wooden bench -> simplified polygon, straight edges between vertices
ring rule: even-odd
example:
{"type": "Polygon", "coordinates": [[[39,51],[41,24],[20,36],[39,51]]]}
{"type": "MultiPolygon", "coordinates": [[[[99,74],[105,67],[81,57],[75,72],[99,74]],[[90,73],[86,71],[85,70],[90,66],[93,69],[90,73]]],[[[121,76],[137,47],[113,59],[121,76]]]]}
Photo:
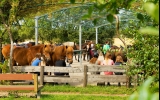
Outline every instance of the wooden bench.
{"type": "Polygon", "coordinates": [[[4,91],[8,92],[12,91],[25,90],[34,91],[34,94],[35,92],[37,98],[39,99],[41,94],[41,90],[43,87],[43,85],[38,85],[38,78],[37,74],[23,74],[15,73],[17,74],[11,73],[9,74],[0,74],[0,82],[1,80],[14,81],[33,81],[33,84],[29,85],[24,84],[18,85],[12,84],[14,85],[4,85],[0,84],[0,91],[1,91],[5,92],[4,91]]]}

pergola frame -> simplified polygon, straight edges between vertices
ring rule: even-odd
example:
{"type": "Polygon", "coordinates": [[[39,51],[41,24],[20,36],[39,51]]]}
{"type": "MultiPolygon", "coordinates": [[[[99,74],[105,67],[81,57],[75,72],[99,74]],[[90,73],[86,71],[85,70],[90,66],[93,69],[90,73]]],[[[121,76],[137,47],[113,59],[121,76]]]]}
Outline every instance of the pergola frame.
{"type": "MultiPolygon", "coordinates": [[[[96,9],[93,10],[93,14],[91,14],[95,17],[100,17],[100,18],[96,24],[93,23],[93,20],[89,20],[83,19],[81,18],[88,13],[88,9],[94,5],[91,4],[84,4],[86,5],[77,6],[66,8],[64,8],[60,10],[52,12],[50,20],[48,17],[48,14],[47,14],[40,16],[36,16],[35,19],[35,43],[37,46],[38,42],[38,28],[43,26],[38,24],[38,22],[41,18],[42,19],[45,21],[49,21],[51,24],[53,29],[58,29],[56,28],[63,27],[65,29],[67,29],[69,24],[76,26],[78,25],[79,29],[79,39],[80,53],[81,55],[82,47],[81,49],[82,30],[86,31],[85,30],[85,28],[95,28],[96,38],[96,45],[98,42],[98,28],[101,28],[99,27],[110,25],[111,23],[107,21],[106,16],[108,13],[104,11],[103,10],[100,14],[96,9]],[[101,16],[98,16],[99,15],[101,16]]],[[[135,14],[137,14],[129,10],[121,9],[119,10],[119,14],[116,15],[118,19],[120,22],[125,21],[127,22],[131,20],[136,21],[138,21],[135,14]]],[[[113,24],[116,24],[116,18],[113,22],[113,24]]],[[[82,65],[82,60],[80,55],[80,62],[82,65]]],[[[107,28],[106,26],[105,28],[107,28]]]]}

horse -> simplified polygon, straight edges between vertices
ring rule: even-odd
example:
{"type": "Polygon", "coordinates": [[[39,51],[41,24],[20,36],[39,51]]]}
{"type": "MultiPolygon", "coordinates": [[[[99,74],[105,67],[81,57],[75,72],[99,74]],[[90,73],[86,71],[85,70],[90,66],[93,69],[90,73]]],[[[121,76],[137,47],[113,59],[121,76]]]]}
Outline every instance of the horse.
{"type": "MultiPolygon", "coordinates": [[[[87,41],[85,44],[84,42],[81,46],[83,50],[84,49],[82,52],[83,57],[83,61],[86,61],[85,59],[87,55],[87,61],[89,59],[89,51],[88,53],[89,46],[87,41]]],[[[75,44],[75,42],[73,48],[75,50],[80,50],[79,44],[75,44]]],[[[76,55],[78,54],[78,63],[79,61],[80,56],[77,52],[74,52],[75,60],[77,60],[76,55]]]]}
{"type": "Polygon", "coordinates": [[[29,48],[17,47],[13,50],[13,54],[12,65],[15,66],[16,66],[18,62],[18,65],[22,66],[27,65],[31,65],[31,62],[35,57],[37,53],[41,53],[45,57],[47,62],[49,62],[51,60],[51,56],[53,48],[51,45],[38,44],[40,45],[32,46],[29,48]]]}
{"type": "Polygon", "coordinates": [[[62,45],[60,46],[54,46],[54,50],[51,52],[53,52],[51,56],[51,62],[50,60],[49,65],[51,65],[55,66],[55,63],[57,60],[66,59],[69,64],[72,64],[73,62],[73,53],[74,51],[72,46],[68,46],[62,45]]]}
{"type": "Polygon", "coordinates": [[[117,56],[120,55],[123,59],[124,62],[127,62],[126,52],[119,47],[114,45],[112,46],[111,47],[109,51],[110,53],[111,51],[112,58],[111,59],[115,62],[117,56]]]}
{"type": "MultiPolygon", "coordinates": [[[[10,48],[11,46],[12,45],[9,44],[5,45],[2,49],[2,54],[5,59],[8,59],[10,55],[9,56],[10,52],[10,48]]],[[[22,48],[28,47],[28,48],[34,45],[35,44],[29,43],[27,43],[25,47],[25,45],[20,45],[16,44],[18,45],[13,45],[13,49],[17,47],[24,47],[22,48]]]]}
{"type": "MultiPolygon", "coordinates": [[[[2,54],[5,59],[8,59],[10,55],[10,50],[11,46],[12,45],[9,44],[5,45],[2,49],[2,54]]],[[[13,49],[17,47],[15,46],[14,44],[13,49]]]]}

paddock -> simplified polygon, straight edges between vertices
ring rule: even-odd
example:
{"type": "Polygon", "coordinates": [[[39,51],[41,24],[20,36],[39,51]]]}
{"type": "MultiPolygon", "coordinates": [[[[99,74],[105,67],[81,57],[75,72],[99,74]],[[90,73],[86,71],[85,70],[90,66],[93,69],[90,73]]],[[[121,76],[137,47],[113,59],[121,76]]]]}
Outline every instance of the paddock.
{"type": "MultiPolygon", "coordinates": [[[[95,86],[99,84],[99,83],[103,83],[103,85],[106,85],[108,81],[112,85],[117,85],[118,87],[118,82],[122,83],[121,84],[121,85],[125,85],[128,87],[129,84],[136,85],[136,81],[134,81],[130,82],[126,74],[126,70],[125,70],[127,66],[123,66],[124,68],[121,67],[116,65],[106,66],[97,65],[93,64],[88,64],[90,63],[86,61],[82,61],[82,65],[77,61],[74,60],[74,63],[70,65],[72,66],[70,67],[66,67],[42,66],[35,66],[37,67],[31,66],[13,66],[13,69],[15,73],[25,73],[29,72],[31,73],[40,72],[39,76],[38,77],[39,84],[43,85],[45,83],[49,83],[68,84],[72,86],[82,86],[84,87],[88,85],[93,85],[95,86]],[[102,72],[109,70],[108,71],[118,72],[122,72],[125,74],[121,75],[107,75],[101,74],[102,72]],[[44,71],[45,73],[52,72],[50,73],[58,72],[69,73],[69,75],[62,76],[58,76],[53,74],[49,75],[44,75],[44,71]],[[96,74],[94,73],[99,72],[100,74],[96,74]]],[[[103,59],[102,56],[98,59],[103,59]]]]}
{"type": "MultiPolygon", "coordinates": [[[[134,79],[131,83],[128,79],[128,77],[127,77],[125,68],[118,67],[114,65],[108,66],[104,66],[106,67],[99,65],[91,64],[90,65],[88,61],[84,61],[78,62],[73,56],[73,63],[68,68],[69,64],[70,63],[66,63],[67,65],[67,67],[42,66],[35,66],[37,67],[31,66],[13,66],[14,73],[28,73],[28,72],[32,73],[39,72],[38,80],[39,84],[44,85],[42,84],[48,83],[55,84],[53,83],[62,84],[69,84],[72,86],[80,86],[93,85],[95,86],[99,84],[99,83],[103,83],[103,85],[107,85],[107,82],[110,82],[112,86],[113,85],[118,85],[118,81],[119,83],[120,81],[121,85],[125,85],[128,87],[129,84],[133,85],[137,85],[136,77],[134,77],[134,79]],[[106,71],[106,70],[116,72],[123,72],[124,74],[122,75],[104,75],[103,72],[106,71]],[[62,72],[69,73],[69,75],[61,76],[56,76],[55,77],[54,72],[62,72]],[[43,73],[48,73],[48,72],[52,73],[49,75],[43,73]],[[99,72],[99,74],[93,74],[97,72],[99,72]]],[[[102,60],[101,61],[104,59],[102,54],[100,54],[98,60],[102,60]]],[[[123,66],[126,67],[128,66],[123,66]]]]}

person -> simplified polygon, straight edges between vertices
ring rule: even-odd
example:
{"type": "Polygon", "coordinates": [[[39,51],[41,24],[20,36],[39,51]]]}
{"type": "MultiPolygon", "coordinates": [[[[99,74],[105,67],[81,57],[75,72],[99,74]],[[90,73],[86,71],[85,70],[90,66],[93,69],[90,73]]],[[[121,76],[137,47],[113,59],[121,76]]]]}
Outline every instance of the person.
{"type": "MultiPolygon", "coordinates": [[[[41,62],[41,53],[37,53],[34,59],[32,60],[31,65],[32,66],[40,66],[41,62]]],[[[40,72],[34,72],[35,74],[40,75],[40,72]]],[[[30,73],[29,71],[28,73],[30,73]]]]}
{"type": "MultiPolygon", "coordinates": [[[[101,65],[114,65],[114,62],[111,58],[112,56],[110,52],[107,52],[105,56],[105,58],[101,63],[101,65]]],[[[105,71],[104,74],[107,75],[113,75],[113,72],[111,72],[105,71]]]]}
{"type": "MultiPolygon", "coordinates": [[[[123,65],[124,63],[123,59],[119,54],[116,58],[116,60],[114,64],[115,65],[123,65]]],[[[117,75],[123,75],[123,73],[121,72],[114,72],[116,76],[117,75]]],[[[119,87],[121,85],[119,81],[118,84],[119,87]]]]}
{"type": "Polygon", "coordinates": [[[116,55],[116,60],[114,64],[115,65],[123,65],[124,63],[122,56],[118,55],[117,57],[116,55]]]}
{"type": "MultiPolygon", "coordinates": [[[[99,55],[97,51],[95,51],[94,54],[93,58],[88,62],[91,64],[93,64],[100,65],[100,61],[98,59],[99,55]]],[[[93,72],[90,74],[100,74],[100,72],[93,72]]]]}
{"type": "MultiPolygon", "coordinates": [[[[56,66],[59,67],[66,67],[66,63],[64,59],[59,59],[61,60],[57,60],[55,63],[55,68],[56,66]]],[[[61,76],[65,75],[69,75],[69,73],[66,73],[54,72],[54,75],[63,75],[61,76]]]]}
{"type": "MultiPolygon", "coordinates": [[[[112,56],[110,52],[106,52],[105,58],[101,63],[101,65],[114,65],[114,62],[111,58],[112,56]]],[[[113,72],[111,71],[104,71],[104,75],[113,75],[113,72]]],[[[107,84],[108,85],[110,85],[109,81],[107,84]]]]}
{"type": "Polygon", "coordinates": [[[105,58],[106,51],[107,52],[110,48],[109,41],[105,41],[107,42],[103,45],[102,53],[103,51],[103,57],[105,58]]]}
{"type": "Polygon", "coordinates": [[[89,59],[93,58],[94,54],[94,45],[92,41],[90,41],[88,45],[89,45],[89,52],[90,58],[89,59]]]}
{"type": "Polygon", "coordinates": [[[32,66],[40,66],[41,58],[41,53],[37,53],[35,58],[32,60],[31,65],[32,66]]]}
{"type": "Polygon", "coordinates": [[[97,64],[97,60],[99,56],[98,52],[96,51],[95,50],[93,58],[90,58],[92,59],[88,62],[91,64],[97,64]]]}

